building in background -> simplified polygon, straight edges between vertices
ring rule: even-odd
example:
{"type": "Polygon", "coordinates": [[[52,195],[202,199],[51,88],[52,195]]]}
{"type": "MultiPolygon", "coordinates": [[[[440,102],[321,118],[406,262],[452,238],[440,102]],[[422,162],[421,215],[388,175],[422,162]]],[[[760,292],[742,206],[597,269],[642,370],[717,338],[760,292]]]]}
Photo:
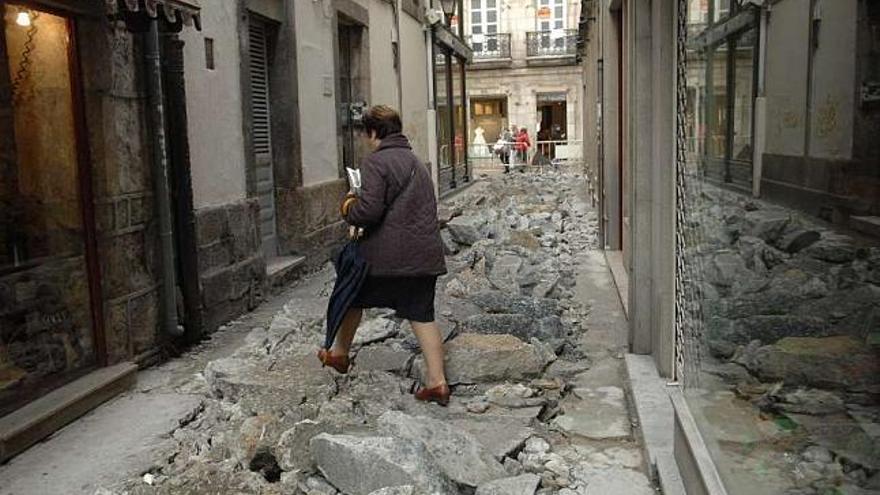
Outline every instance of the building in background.
{"type": "MultiPolygon", "coordinates": [[[[793,0],[759,1],[703,0],[585,0],[582,18],[585,139],[584,152],[592,197],[599,209],[603,242],[628,311],[631,352],[651,356],[659,374],[676,385],[669,389],[674,408],[675,460],[689,493],[858,493],[875,489],[877,479],[858,474],[876,472],[880,403],[873,397],[880,368],[880,215],[880,149],[877,145],[880,8],[868,0],[793,0]],[[811,471],[819,454],[825,460],[822,469],[811,471]]],[[[657,460],[661,478],[669,465],[657,460]]]]}
{"type": "MultiPolygon", "coordinates": [[[[452,92],[435,92],[435,59],[443,57],[457,68],[446,73],[463,102],[465,67],[471,52],[444,19],[428,22],[436,7],[419,0],[389,2],[382,0],[248,0],[200,2],[196,0],[108,0],[104,2],[39,1],[0,1],[4,21],[0,49],[0,357],[0,460],[5,459],[129,385],[137,366],[151,364],[254,307],[268,291],[305,270],[325,264],[332,249],[346,238],[337,204],[348,189],[343,168],[357,165],[366,152],[356,132],[365,107],[383,103],[398,108],[415,152],[440,176],[449,168],[436,157],[455,146],[454,135],[463,133],[464,123],[451,126],[452,92]]],[[[466,165],[443,187],[469,179],[466,165]]],[[[456,162],[465,163],[464,147],[456,162]]]]}
{"type": "MultiPolygon", "coordinates": [[[[469,100],[467,109],[471,140],[478,128],[483,130],[482,136],[490,146],[496,142],[504,129],[514,125],[528,130],[532,141],[550,141],[579,142],[582,134],[582,85],[581,70],[578,64],[578,23],[581,9],[579,0],[471,0],[466,3],[464,21],[465,33],[473,52],[474,62],[468,69],[469,100]]],[[[485,150],[470,150],[476,156],[485,156],[485,150]]],[[[549,145],[545,152],[552,155],[549,145]]]]}

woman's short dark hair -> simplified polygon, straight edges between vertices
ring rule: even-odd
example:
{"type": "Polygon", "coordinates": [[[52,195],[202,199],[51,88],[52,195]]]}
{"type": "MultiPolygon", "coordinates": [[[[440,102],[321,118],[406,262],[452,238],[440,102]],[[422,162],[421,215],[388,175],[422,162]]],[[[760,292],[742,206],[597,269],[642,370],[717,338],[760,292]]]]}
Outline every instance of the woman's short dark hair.
{"type": "Polygon", "coordinates": [[[371,135],[374,131],[377,139],[383,139],[390,135],[402,132],[402,124],[400,116],[397,111],[390,107],[385,105],[377,105],[368,109],[364,116],[363,122],[364,126],[364,130],[367,135],[371,135]]]}

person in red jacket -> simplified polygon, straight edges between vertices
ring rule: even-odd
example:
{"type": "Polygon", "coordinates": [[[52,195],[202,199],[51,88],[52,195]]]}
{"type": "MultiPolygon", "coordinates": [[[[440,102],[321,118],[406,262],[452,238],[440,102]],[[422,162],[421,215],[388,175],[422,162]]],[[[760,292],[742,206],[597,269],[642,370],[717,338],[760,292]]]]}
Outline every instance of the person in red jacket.
{"type": "Polygon", "coordinates": [[[515,145],[519,159],[523,164],[527,163],[527,159],[528,151],[531,146],[531,144],[527,130],[524,126],[520,131],[516,138],[516,143],[515,145]]]}

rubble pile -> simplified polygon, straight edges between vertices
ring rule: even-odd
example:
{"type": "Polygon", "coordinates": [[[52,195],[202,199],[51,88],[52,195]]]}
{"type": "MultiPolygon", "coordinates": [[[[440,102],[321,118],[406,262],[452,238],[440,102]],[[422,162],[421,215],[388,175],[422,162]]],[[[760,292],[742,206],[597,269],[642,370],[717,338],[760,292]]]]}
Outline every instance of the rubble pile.
{"type": "Polygon", "coordinates": [[[352,371],[344,376],[322,367],[313,354],[322,339],[323,321],[300,312],[292,300],[267,329],[254,329],[244,346],[232,356],[211,362],[202,374],[210,393],[203,410],[172,433],[178,446],[150,472],[150,485],[135,479],[115,493],[243,493],[328,495],[463,494],[492,495],[655,493],[642,471],[642,458],[632,436],[622,388],[590,383],[591,360],[578,344],[587,329],[589,309],[574,300],[576,255],[594,246],[597,219],[582,197],[582,178],[571,175],[516,175],[492,180],[442,207],[443,238],[448,252],[449,273],[438,281],[437,311],[447,344],[447,374],[454,393],[448,408],[416,401],[411,394],[424,368],[415,337],[387,311],[369,311],[355,341],[352,371]],[[618,415],[610,428],[591,417],[590,404],[600,404],[618,415]]]}
{"type": "Polygon", "coordinates": [[[880,489],[880,387],[880,351],[869,343],[880,333],[880,248],[877,244],[836,232],[783,208],[706,185],[693,213],[703,240],[689,254],[698,274],[705,326],[702,338],[705,352],[703,368],[737,396],[756,405],[763,415],[775,418],[796,436],[789,442],[800,455],[794,469],[799,494],[825,493],[841,484],[854,489],[880,489]]]}

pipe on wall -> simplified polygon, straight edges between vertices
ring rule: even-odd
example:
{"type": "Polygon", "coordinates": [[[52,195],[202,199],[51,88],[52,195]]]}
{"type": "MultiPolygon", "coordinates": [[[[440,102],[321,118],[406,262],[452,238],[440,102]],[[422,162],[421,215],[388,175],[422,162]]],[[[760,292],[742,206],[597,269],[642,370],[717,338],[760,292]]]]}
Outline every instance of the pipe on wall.
{"type": "Polygon", "coordinates": [[[152,131],[152,148],[153,153],[152,168],[156,197],[156,207],[158,211],[161,268],[162,278],[160,287],[161,311],[161,327],[166,334],[177,337],[183,335],[184,329],[177,320],[175,256],[172,224],[167,139],[165,129],[165,112],[158,19],[151,19],[147,36],[145,54],[148,74],[147,81],[149,92],[149,103],[152,131]]]}
{"type": "Polygon", "coordinates": [[[763,155],[766,148],[766,125],[767,115],[765,87],[767,36],[769,7],[761,8],[759,28],[757,75],[757,88],[754,109],[754,128],[753,169],[752,192],[754,197],[760,197],[761,191],[761,183],[763,172],[763,155]]]}

